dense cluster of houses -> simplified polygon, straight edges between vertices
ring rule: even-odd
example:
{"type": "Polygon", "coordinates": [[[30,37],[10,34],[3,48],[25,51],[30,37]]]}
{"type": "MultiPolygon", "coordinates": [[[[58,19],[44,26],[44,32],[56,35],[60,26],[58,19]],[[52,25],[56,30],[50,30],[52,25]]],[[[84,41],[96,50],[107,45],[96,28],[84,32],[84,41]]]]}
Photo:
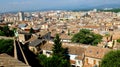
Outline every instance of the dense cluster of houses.
{"type": "MultiPolygon", "coordinates": [[[[106,48],[95,46],[88,45],[84,44],[80,44],[68,42],[65,41],[65,42],[61,40],[62,42],[62,47],[67,48],[68,48],[70,58],[70,62],[73,67],[90,67],[97,66],[99,67],[99,65],[101,61],[101,60],[104,56],[104,55],[110,51],[112,49],[106,48]]],[[[41,31],[42,32],[41,34],[40,32],[36,34],[32,34],[29,39],[25,40],[25,37],[28,37],[24,35],[26,34],[17,34],[21,36],[18,36],[19,40],[20,41],[24,44],[26,44],[27,43],[29,47],[30,50],[36,54],[40,54],[39,53],[46,55],[48,57],[50,57],[52,54],[53,41],[52,40],[49,32],[45,32],[43,30],[43,32],[41,31]],[[44,32],[44,34],[43,36],[42,34],[44,32]],[[42,35],[40,36],[39,36],[40,34],[42,35]]]]}
{"type": "Polygon", "coordinates": [[[27,44],[29,48],[32,52],[36,54],[41,53],[47,56],[48,57],[50,57],[52,53],[53,41],[54,38],[56,34],[60,34],[59,35],[61,39],[62,45],[64,48],[67,47],[69,51],[70,61],[72,66],[75,67],[99,67],[101,60],[104,56],[107,53],[111,50],[115,50],[120,48],[120,44],[115,41],[120,38],[120,17],[120,13],[108,12],[91,11],[85,12],[81,12],[63,11],[48,11],[44,12],[35,12],[31,13],[27,12],[23,14],[23,12],[18,13],[17,15],[15,14],[6,14],[2,15],[4,20],[5,21],[0,22],[0,26],[4,27],[2,26],[8,25],[12,30],[12,28],[16,28],[17,29],[15,33],[15,34],[18,39],[23,45],[27,44]],[[80,29],[88,29],[95,33],[101,34],[103,37],[102,42],[97,45],[98,46],[93,46],[82,44],[73,43],[71,42],[71,38],[74,34],[78,33],[80,29]],[[32,35],[30,32],[31,28],[32,28],[34,32],[32,35]],[[106,34],[109,34],[109,36],[106,36],[106,34]],[[7,22],[11,22],[12,23],[7,23],[7,22]],[[20,18],[17,17],[21,16],[20,17],[20,18]]]}

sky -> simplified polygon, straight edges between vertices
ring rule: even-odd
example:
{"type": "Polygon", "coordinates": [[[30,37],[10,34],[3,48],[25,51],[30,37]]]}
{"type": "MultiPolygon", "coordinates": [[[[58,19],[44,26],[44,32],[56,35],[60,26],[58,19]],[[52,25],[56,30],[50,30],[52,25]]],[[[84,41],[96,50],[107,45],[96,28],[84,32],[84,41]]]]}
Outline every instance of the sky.
{"type": "Polygon", "coordinates": [[[20,11],[31,10],[37,10],[52,9],[83,9],[81,8],[85,9],[84,8],[97,6],[109,4],[119,4],[120,2],[120,0],[0,0],[0,12],[16,11],[20,11]]]}

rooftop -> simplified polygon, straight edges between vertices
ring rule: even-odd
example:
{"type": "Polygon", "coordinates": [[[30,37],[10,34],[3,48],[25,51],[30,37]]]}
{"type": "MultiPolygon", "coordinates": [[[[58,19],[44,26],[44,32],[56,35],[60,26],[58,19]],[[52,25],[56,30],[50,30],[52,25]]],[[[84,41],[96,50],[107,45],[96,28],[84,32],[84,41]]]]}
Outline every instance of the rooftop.
{"type": "Polygon", "coordinates": [[[24,63],[12,57],[7,54],[3,53],[4,54],[0,54],[0,67],[30,67],[32,66],[27,65],[24,63]]]}
{"type": "Polygon", "coordinates": [[[36,46],[43,42],[43,40],[41,39],[36,39],[28,44],[30,45],[28,46],[36,46]]]}
{"type": "Polygon", "coordinates": [[[99,58],[99,59],[103,58],[106,53],[110,51],[111,50],[107,48],[103,48],[95,46],[90,46],[86,49],[85,54],[85,56],[88,57],[99,58]]]}

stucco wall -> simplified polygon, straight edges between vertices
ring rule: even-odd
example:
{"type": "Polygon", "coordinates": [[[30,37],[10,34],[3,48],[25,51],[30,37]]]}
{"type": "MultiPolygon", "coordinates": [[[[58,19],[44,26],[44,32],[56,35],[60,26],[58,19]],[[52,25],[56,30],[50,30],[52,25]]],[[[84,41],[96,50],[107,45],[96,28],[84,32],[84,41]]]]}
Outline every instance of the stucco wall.
{"type": "Polygon", "coordinates": [[[95,65],[99,65],[99,64],[101,60],[102,59],[93,58],[89,57],[85,57],[85,63],[87,63],[87,58],[88,60],[88,64],[95,65]],[[94,61],[96,61],[96,64],[94,64],[94,61]]]}
{"type": "Polygon", "coordinates": [[[37,53],[37,49],[35,47],[29,46],[30,51],[35,52],[33,53],[37,53]]]}
{"type": "Polygon", "coordinates": [[[74,65],[81,67],[83,66],[83,64],[82,60],[76,60],[76,64],[74,65]]]}

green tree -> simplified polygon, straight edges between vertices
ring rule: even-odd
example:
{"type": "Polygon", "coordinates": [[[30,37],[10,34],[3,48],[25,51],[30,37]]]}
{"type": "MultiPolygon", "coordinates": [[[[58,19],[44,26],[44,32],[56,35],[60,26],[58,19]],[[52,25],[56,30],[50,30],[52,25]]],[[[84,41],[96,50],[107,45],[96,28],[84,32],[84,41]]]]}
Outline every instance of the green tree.
{"type": "Polygon", "coordinates": [[[8,26],[3,26],[5,27],[0,27],[0,36],[8,36],[6,37],[10,36],[13,37],[14,35],[14,30],[10,30],[8,26]]]}
{"type": "Polygon", "coordinates": [[[10,31],[8,26],[4,26],[3,29],[4,34],[5,32],[5,36],[9,36],[10,31]]]}
{"type": "Polygon", "coordinates": [[[35,33],[32,27],[29,32],[30,33],[35,33]]]}
{"type": "Polygon", "coordinates": [[[57,34],[54,40],[54,44],[52,49],[53,53],[51,57],[47,57],[43,55],[38,55],[38,59],[39,59],[42,66],[45,67],[70,67],[70,62],[68,53],[68,49],[67,48],[63,48],[62,46],[61,39],[60,39],[58,34],[57,34]]]}
{"type": "Polygon", "coordinates": [[[68,53],[69,55],[68,50],[67,48],[63,48],[62,46],[61,39],[60,39],[58,34],[56,34],[56,36],[54,40],[53,48],[52,49],[53,53],[53,57],[55,54],[55,56],[62,57],[64,59],[69,60],[69,56],[68,53]]]}
{"type": "Polygon", "coordinates": [[[14,35],[14,30],[10,30],[9,32],[9,36],[13,37],[14,35]]]}
{"type": "Polygon", "coordinates": [[[63,50],[61,40],[59,37],[59,35],[57,34],[54,40],[54,44],[52,45],[54,45],[52,51],[53,51],[53,55],[58,55],[62,53],[63,52],[59,52],[63,50]]]}
{"type": "Polygon", "coordinates": [[[9,39],[8,40],[0,39],[0,53],[6,53],[13,56],[13,49],[14,51],[13,46],[13,40],[9,39]]]}
{"type": "Polygon", "coordinates": [[[56,38],[55,36],[52,52],[53,50],[53,58],[52,56],[53,59],[57,58],[55,59],[60,58],[56,61],[61,62],[59,63],[60,65],[58,66],[58,64],[57,65],[58,67],[69,67],[70,65],[70,61],[68,53],[69,55],[69,53],[67,48],[63,48],[62,46],[61,39],[60,39],[58,34],[56,34],[56,38]]]}
{"type": "Polygon", "coordinates": [[[96,34],[87,29],[81,29],[78,33],[73,36],[71,40],[72,40],[72,42],[86,44],[97,45],[98,43],[102,41],[102,36],[100,34],[96,34]]]}
{"type": "Polygon", "coordinates": [[[118,40],[116,41],[120,43],[120,39],[116,39],[118,40]]]}
{"type": "Polygon", "coordinates": [[[4,32],[0,30],[0,36],[5,36],[4,32]]]}
{"type": "Polygon", "coordinates": [[[104,58],[103,58],[100,66],[103,67],[120,67],[120,50],[114,50],[116,51],[111,51],[104,56],[104,58]]]}
{"type": "Polygon", "coordinates": [[[55,55],[51,57],[46,57],[45,55],[39,54],[38,57],[40,64],[44,67],[70,67],[70,62],[69,64],[68,60],[66,60],[61,57],[55,56],[55,55]]]}
{"type": "Polygon", "coordinates": [[[93,38],[92,45],[95,45],[101,42],[102,40],[102,36],[99,34],[93,34],[93,38]]]}
{"type": "Polygon", "coordinates": [[[48,57],[42,54],[39,54],[37,58],[39,59],[40,64],[44,67],[49,67],[48,62],[49,64],[50,57],[48,57]]]}

